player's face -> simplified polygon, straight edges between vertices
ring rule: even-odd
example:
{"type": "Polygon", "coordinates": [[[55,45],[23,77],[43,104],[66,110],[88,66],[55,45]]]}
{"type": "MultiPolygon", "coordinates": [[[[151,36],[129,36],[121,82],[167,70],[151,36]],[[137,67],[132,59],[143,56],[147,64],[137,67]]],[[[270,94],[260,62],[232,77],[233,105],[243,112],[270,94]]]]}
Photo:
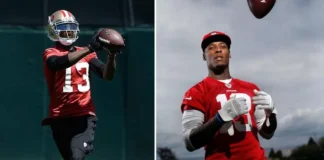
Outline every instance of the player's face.
{"type": "Polygon", "coordinates": [[[206,48],[204,54],[204,58],[206,61],[209,68],[216,68],[219,66],[227,66],[229,63],[230,56],[230,52],[228,47],[226,43],[220,41],[218,42],[214,42],[209,44],[206,48]]]}
{"type": "Polygon", "coordinates": [[[71,31],[61,31],[60,33],[60,37],[65,38],[75,38],[76,37],[75,32],[71,31]]]}

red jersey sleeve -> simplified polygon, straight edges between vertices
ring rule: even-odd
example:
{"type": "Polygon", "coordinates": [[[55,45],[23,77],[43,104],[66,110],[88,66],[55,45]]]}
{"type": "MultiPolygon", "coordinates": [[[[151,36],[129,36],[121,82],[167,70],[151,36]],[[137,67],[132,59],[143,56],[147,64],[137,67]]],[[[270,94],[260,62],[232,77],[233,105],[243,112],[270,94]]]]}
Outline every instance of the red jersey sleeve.
{"type": "Polygon", "coordinates": [[[50,48],[46,49],[43,53],[43,61],[46,61],[48,57],[53,56],[53,55],[60,56],[61,54],[59,51],[53,48],[50,48]]]}
{"type": "Polygon", "coordinates": [[[253,84],[252,85],[253,89],[255,89],[259,91],[260,91],[260,89],[257,85],[253,84]]]}
{"type": "Polygon", "coordinates": [[[182,103],[181,107],[181,111],[184,112],[185,110],[189,110],[194,109],[199,110],[204,113],[206,112],[206,109],[204,103],[204,95],[202,91],[199,87],[195,86],[194,87],[190,89],[185,93],[182,103]]]}

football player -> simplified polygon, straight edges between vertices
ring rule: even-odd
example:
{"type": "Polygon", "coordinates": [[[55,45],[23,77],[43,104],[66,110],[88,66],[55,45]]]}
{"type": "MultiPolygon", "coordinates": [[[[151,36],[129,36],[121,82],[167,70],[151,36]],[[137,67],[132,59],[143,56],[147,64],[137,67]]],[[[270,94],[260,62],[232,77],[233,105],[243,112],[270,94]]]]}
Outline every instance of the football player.
{"type": "Polygon", "coordinates": [[[205,35],[201,44],[203,52],[203,60],[207,62],[208,73],[207,77],[192,87],[186,92],[181,106],[182,114],[182,121],[184,142],[188,151],[193,151],[205,146],[205,160],[265,160],[264,150],[260,145],[258,138],[258,132],[264,139],[270,139],[273,135],[277,126],[276,116],[277,112],[274,106],[271,96],[265,92],[260,90],[255,84],[232,77],[229,70],[229,61],[231,57],[230,48],[231,44],[231,40],[229,36],[221,32],[215,31],[205,35]]]}
{"type": "Polygon", "coordinates": [[[85,47],[79,47],[72,44],[78,39],[79,31],[79,25],[74,16],[69,11],[63,10],[59,10],[49,16],[48,23],[48,37],[55,42],[54,46],[45,50],[43,54],[43,64],[44,72],[48,88],[50,98],[49,111],[49,117],[42,121],[42,125],[50,125],[53,138],[62,157],[66,160],[81,160],[93,150],[93,144],[97,118],[95,112],[95,108],[91,99],[90,82],[90,70],[95,73],[104,80],[113,80],[116,65],[115,58],[117,51],[108,51],[107,61],[105,64],[97,58],[96,51],[104,49],[98,38],[100,30],[95,34],[89,44],[85,47]]]}

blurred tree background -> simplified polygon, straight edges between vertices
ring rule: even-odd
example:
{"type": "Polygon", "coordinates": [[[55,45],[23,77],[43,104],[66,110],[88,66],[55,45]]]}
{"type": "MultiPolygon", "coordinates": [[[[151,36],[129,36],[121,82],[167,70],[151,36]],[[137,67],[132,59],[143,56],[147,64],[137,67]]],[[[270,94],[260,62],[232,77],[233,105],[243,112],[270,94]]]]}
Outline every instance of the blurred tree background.
{"type": "MultiPolygon", "coordinates": [[[[319,138],[317,141],[310,137],[307,144],[304,144],[296,147],[292,149],[291,154],[287,156],[284,156],[282,151],[280,150],[276,150],[272,148],[267,156],[269,160],[324,160],[324,137],[319,138]]],[[[181,159],[176,157],[175,153],[173,152],[171,148],[165,147],[160,147],[158,148],[157,149],[157,154],[159,159],[162,160],[187,160],[185,159],[181,159]]]]}

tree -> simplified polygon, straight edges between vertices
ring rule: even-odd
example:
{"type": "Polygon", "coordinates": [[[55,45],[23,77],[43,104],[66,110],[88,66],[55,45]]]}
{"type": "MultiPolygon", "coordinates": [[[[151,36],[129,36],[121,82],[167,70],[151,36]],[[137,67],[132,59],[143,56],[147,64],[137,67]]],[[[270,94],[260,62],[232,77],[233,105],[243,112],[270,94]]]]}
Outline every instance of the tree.
{"type": "Polygon", "coordinates": [[[279,149],[276,153],[276,158],[282,159],[283,157],[282,151],[280,150],[279,149]]]}
{"type": "Polygon", "coordinates": [[[299,146],[292,150],[292,152],[290,156],[286,157],[284,157],[281,150],[278,150],[276,153],[272,147],[269,153],[269,159],[272,160],[324,160],[324,137],[321,137],[317,143],[312,137],[310,137],[307,143],[303,145],[299,146]]]}
{"type": "Polygon", "coordinates": [[[320,160],[324,159],[324,157],[320,147],[317,145],[303,145],[299,147],[298,147],[292,151],[292,154],[290,156],[291,159],[296,159],[296,160],[300,159],[307,160],[320,160]]]}
{"type": "Polygon", "coordinates": [[[311,145],[317,145],[317,144],[312,137],[310,137],[308,143],[309,147],[311,145]]]}
{"type": "Polygon", "coordinates": [[[272,147],[269,153],[269,158],[275,158],[276,157],[275,152],[273,148],[272,147]]]}
{"type": "Polygon", "coordinates": [[[324,137],[321,137],[319,140],[318,144],[322,149],[323,151],[324,149],[324,137]]]}
{"type": "Polygon", "coordinates": [[[178,160],[175,155],[170,148],[166,147],[162,147],[158,148],[157,152],[161,160],[178,160]]]}

